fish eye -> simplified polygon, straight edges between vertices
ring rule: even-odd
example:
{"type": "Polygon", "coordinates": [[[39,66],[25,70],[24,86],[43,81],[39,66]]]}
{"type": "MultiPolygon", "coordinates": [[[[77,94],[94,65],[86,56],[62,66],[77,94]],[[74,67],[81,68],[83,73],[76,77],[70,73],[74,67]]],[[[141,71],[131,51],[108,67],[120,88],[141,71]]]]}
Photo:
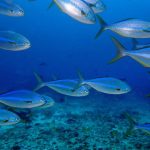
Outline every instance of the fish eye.
{"type": "Polygon", "coordinates": [[[15,11],[11,9],[10,12],[13,13],[15,11]]]}
{"type": "Polygon", "coordinates": [[[17,121],[21,119],[19,118],[18,116],[15,120],[17,121]]]}
{"type": "Polygon", "coordinates": [[[44,101],[45,104],[49,102],[47,100],[44,96],[40,98],[42,99],[39,101],[43,103],[44,101]]]}
{"type": "Polygon", "coordinates": [[[82,9],[81,11],[81,15],[86,16],[86,14],[82,9]]]}
{"type": "Polygon", "coordinates": [[[120,88],[116,88],[117,91],[121,91],[121,89],[120,88]]]}

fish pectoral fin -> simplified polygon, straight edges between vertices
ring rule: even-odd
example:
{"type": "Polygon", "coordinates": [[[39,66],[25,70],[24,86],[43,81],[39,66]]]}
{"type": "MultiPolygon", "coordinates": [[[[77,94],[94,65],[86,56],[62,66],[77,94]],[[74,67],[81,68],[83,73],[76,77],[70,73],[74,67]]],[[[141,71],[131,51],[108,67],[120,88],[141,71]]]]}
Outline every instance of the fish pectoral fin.
{"type": "Polygon", "coordinates": [[[17,43],[13,41],[9,41],[7,42],[13,45],[17,45],[17,43]]]}
{"type": "Polygon", "coordinates": [[[81,83],[78,84],[70,91],[74,92],[79,88],[81,87],[81,83]]]}
{"type": "Polygon", "coordinates": [[[81,9],[81,14],[82,16],[86,16],[86,13],[82,10],[81,9]]]}
{"type": "Polygon", "coordinates": [[[53,1],[49,4],[48,9],[51,9],[54,5],[55,4],[54,0],[51,0],[53,1]]]}

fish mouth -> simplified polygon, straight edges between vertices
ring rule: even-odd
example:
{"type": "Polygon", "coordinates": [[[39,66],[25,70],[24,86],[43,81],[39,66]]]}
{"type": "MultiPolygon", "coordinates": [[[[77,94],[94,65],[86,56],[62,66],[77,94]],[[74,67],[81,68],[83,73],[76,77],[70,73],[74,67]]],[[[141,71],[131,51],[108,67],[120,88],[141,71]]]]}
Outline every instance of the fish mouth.
{"type": "Polygon", "coordinates": [[[20,15],[18,16],[24,16],[25,14],[23,10],[20,10],[18,14],[20,15]]]}
{"type": "Polygon", "coordinates": [[[127,93],[131,91],[131,88],[129,87],[123,91],[126,93],[127,93]]]}
{"type": "Polygon", "coordinates": [[[26,49],[30,48],[31,47],[31,43],[29,42],[25,43],[21,45],[26,49]]]}

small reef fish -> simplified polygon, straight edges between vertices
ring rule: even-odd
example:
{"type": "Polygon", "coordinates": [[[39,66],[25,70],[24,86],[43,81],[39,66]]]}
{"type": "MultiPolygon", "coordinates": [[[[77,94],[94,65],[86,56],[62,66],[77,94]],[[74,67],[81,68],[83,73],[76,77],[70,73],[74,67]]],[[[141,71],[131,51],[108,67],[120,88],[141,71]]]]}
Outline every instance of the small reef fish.
{"type": "Polygon", "coordinates": [[[128,56],[135,60],[143,66],[146,67],[150,67],[150,47],[148,48],[138,49],[140,50],[127,51],[124,47],[117,39],[113,37],[112,40],[116,46],[117,48],[117,53],[116,57],[111,60],[110,63],[114,63],[115,62],[123,57],[128,56]]]}
{"type": "Polygon", "coordinates": [[[45,99],[39,94],[38,93],[27,90],[18,90],[16,91],[8,92],[8,93],[0,95],[0,103],[4,104],[11,107],[20,108],[32,108],[44,105],[45,103],[45,99]]]}
{"type": "Polygon", "coordinates": [[[35,74],[36,79],[38,80],[39,84],[37,88],[34,90],[36,91],[42,88],[42,87],[46,87],[45,86],[61,94],[71,96],[78,97],[87,96],[89,93],[89,91],[87,87],[83,85],[83,86],[78,87],[79,83],[79,80],[59,80],[48,82],[43,82],[39,76],[40,75],[35,74]]]}
{"type": "Polygon", "coordinates": [[[2,126],[9,125],[13,125],[19,123],[21,121],[20,117],[16,114],[10,111],[4,109],[0,109],[0,125],[2,126]]]}
{"type": "Polygon", "coordinates": [[[92,10],[94,11],[94,13],[98,14],[96,13],[100,13],[104,11],[105,11],[106,7],[102,1],[100,0],[83,0],[84,3],[85,1],[86,5],[87,3],[89,7],[93,9],[92,10]]]}
{"type": "Polygon", "coordinates": [[[101,28],[98,33],[97,33],[95,38],[98,38],[101,34],[102,33],[107,30],[110,30],[124,37],[135,38],[150,38],[150,22],[137,19],[128,19],[115,23],[111,25],[108,25],[101,17],[97,15],[97,19],[98,18],[101,25],[101,28]]]}
{"type": "Polygon", "coordinates": [[[42,95],[43,98],[45,102],[44,104],[36,108],[45,108],[52,107],[55,103],[54,99],[51,98],[51,97],[44,95],[42,95]]]}
{"type": "Polygon", "coordinates": [[[132,39],[133,47],[132,49],[136,50],[146,48],[150,48],[150,44],[139,44],[137,40],[136,39],[132,39]]]}
{"type": "Polygon", "coordinates": [[[107,78],[99,78],[88,80],[83,81],[82,85],[83,84],[86,84],[97,91],[108,94],[122,94],[127,93],[131,91],[131,89],[128,84],[118,79],[109,77],[105,77],[107,78]]]}
{"type": "Polygon", "coordinates": [[[11,2],[13,1],[9,0],[0,0],[0,14],[1,14],[9,16],[17,17],[24,16],[24,10],[18,5],[11,2]]]}
{"type": "Polygon", "coordinates": [[[0,49],[15,51],[21,51],[27,49],[31,46],[30,42],[27,38],[20,34],[12,31],[0,31],[0,49]]]}
{"type": "Polygon", "coordinates": [[[124,136],[125,137],[129,137],[127,136],[131,135],[134,130],[141,130],[146,133],[146,134],[150,136],[150,123],[148,123],[140,124],[135,121],[131,115],[126,112],[125,111],[124,115],[127,119],[129,122],[129,127],[126,132],[124,136]]]}
{"type": "Polygon", "coordinates": [[[85,3],[81,0],[53,0],[49,7],[50,9],[54,3],[55,2],[56,4],[60,9],[63,12],[76,20],[77,20],[82,23],[89,24],[95,24],[96,22],[96,17],[92,9],[85,3]]]}

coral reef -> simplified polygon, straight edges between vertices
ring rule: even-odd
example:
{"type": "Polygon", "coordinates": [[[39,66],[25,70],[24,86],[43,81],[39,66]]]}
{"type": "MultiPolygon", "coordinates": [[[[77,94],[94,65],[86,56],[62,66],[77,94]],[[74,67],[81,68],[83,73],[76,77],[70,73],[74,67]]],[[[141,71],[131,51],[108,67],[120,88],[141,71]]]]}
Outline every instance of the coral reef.
{"type": "Polygon", "coordinates": [[[125,117],[124,113],[128,113],[137,121],[141,123],[148,122],[149,118],[150,110],[149,111],[150,104],[145,100],[136,97],[129,94],[126,96],[109,96],[97,94],[93,96],[91,95],[87,97],[83,98],[77,98],[67,97],[65,101],[56,103],[56,105],[50,108],[39,110],[34,109],[29,113],[33,115],[28,115],[24,111],[22,115],[26,115],[24,118],[28,120],[14,126],[6,127],[1,126],[0,131],[0,149],[7,150],[141,150],[150,150],[150,137],[141,130],[136,130],[132,129],[130,134],[126,134],[130,126],[128,119],[125,117]],[[25,118],[28,116],[30,119],[25,118]]]}

